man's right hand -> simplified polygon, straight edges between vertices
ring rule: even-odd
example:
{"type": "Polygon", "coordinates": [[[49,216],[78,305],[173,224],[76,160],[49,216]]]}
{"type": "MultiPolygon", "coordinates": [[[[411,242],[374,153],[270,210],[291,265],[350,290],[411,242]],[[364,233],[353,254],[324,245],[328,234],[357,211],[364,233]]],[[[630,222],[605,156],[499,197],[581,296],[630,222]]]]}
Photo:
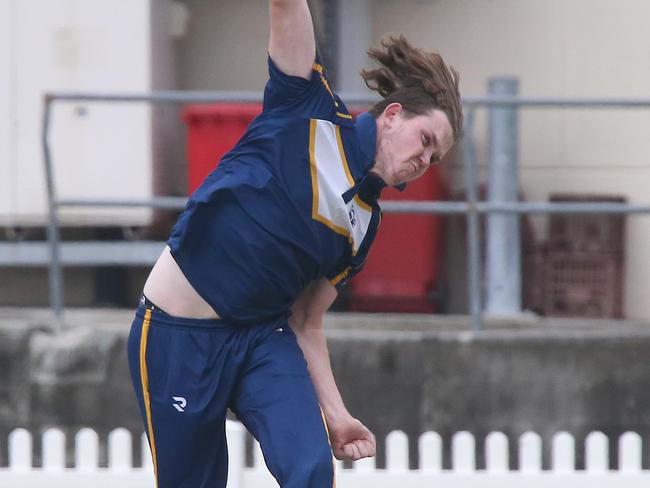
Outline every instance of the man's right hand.
{"type": "Polygon", "coordinates": [[[376,444],[374,436],[367,427],[354,417],[348,415],[345,419],[330,423],[328,425],[330,441],[334,456],[340,460],[350,460],[354,461],[368,457],[373,457],[376,452],[376,444]]]}

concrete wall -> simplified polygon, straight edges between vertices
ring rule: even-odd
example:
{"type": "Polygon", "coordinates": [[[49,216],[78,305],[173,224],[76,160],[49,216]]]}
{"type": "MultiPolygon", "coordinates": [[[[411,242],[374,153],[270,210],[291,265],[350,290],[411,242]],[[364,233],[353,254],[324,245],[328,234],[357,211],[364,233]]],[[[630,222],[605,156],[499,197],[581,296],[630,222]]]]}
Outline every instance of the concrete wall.
{"type": "MultiPolygon", "coordinates": [[[[449,435],[460,430],[470,430],[480,439],[490,430],[501,430],[514,439],[526,430],[537,430],[546,441],[559,430],[568,430],[579,438],[593,429],[614,437],[630,429],[650,438],[650,396],[646,385],[650,382],[650,329],[647,324],[626,322],[568,321],[548,320],[525,323],[489,323],[486,332],[472,333],[466,319],[450,317],[443,319],[425,316],[374,316],[358,314],[330,314],[325,321],[334,372],[348,408],[382,438],[394,428],[415,435],[429,429],[439,431],[446,443],[446,457],[449,461],[449,435]]],[[[38,430],[51,425],[64,426],[71,433],[83,426],[92,426],[104,434],[116,426],[124,426],[138,433],[142,428],[129,377],[125,350],[131,311],[70,311],[67,316],[69,328],[58,337],[45,329],[50,320],[48,313],[0,308],[0,436],[19,425],[38,430]]]]}

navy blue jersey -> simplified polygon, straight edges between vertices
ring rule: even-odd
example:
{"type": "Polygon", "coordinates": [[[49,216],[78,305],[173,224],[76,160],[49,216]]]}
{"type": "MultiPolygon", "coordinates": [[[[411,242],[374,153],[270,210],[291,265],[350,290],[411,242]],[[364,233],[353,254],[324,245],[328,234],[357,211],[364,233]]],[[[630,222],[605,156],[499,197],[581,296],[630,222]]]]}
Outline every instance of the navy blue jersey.
{"type": "Polygon", "coordinates": [[[362,114],[355,125],[344,104],[331,89],[319,61],[315,61],[310,80],[283,74],[269,58],[269,80],[265,88],[263,111],[250,125],[241,139],[193,194],[173,230],[168,245],[181,270],[196,290],[223,319],[249,324],[288,315],[293,302],[310,281],[324,277],[338,288],[361,269],[380,222],[381,215],[377,200],[385,182],[368,171],[374,163],[376,145],[376,124],[369,114],[362,114]]]}

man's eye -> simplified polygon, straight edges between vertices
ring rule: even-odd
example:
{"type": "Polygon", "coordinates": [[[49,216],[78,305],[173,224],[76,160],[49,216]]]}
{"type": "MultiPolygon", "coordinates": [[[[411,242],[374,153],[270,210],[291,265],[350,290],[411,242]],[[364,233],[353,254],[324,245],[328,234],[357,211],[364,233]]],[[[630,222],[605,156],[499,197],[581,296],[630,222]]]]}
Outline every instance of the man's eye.
{"type": "Polygon", "coordinates": [[[428,146],[430,142],[430,138],[425,134],[422,134],[422,141],[423,145],[428,146]]]}

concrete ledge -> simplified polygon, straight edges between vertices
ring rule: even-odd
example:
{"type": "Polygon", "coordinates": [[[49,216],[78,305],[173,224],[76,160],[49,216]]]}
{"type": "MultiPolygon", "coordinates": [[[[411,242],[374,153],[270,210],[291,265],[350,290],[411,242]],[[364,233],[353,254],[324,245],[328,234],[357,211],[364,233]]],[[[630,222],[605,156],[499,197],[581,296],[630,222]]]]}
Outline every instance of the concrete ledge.
{"type": "MultiPolygon", "coordinates": [[[[402,429],[410,435],[433,429],[445,438],[458,430],[471,430],[479,440],[491,430],[499,430],[514,438],[531,429],[540,433],[547,442],[556,431],[567,430],[579,438],[596,429],[614,438],[629,429],[648,437],[650,427],[650,324],[627,321],[602,321],[535,319],[488,321],[485,332],[470,332],[468,317],[343,314],[329,314],[325,323],[334,372],[349,409],[382,438],[392,429],[402,429]]],[[[72,430],[88,425],[105,432],[122,425],[136,432],[143,429],[132,390],[126,357],[126,343],[133,313],[129,310],[68,310],[65,330],[58,335],[49,330],[52,317],[48,309],[0,309],[0,431],[22,426],[37,430],[54,424],[72,430]]]]}

